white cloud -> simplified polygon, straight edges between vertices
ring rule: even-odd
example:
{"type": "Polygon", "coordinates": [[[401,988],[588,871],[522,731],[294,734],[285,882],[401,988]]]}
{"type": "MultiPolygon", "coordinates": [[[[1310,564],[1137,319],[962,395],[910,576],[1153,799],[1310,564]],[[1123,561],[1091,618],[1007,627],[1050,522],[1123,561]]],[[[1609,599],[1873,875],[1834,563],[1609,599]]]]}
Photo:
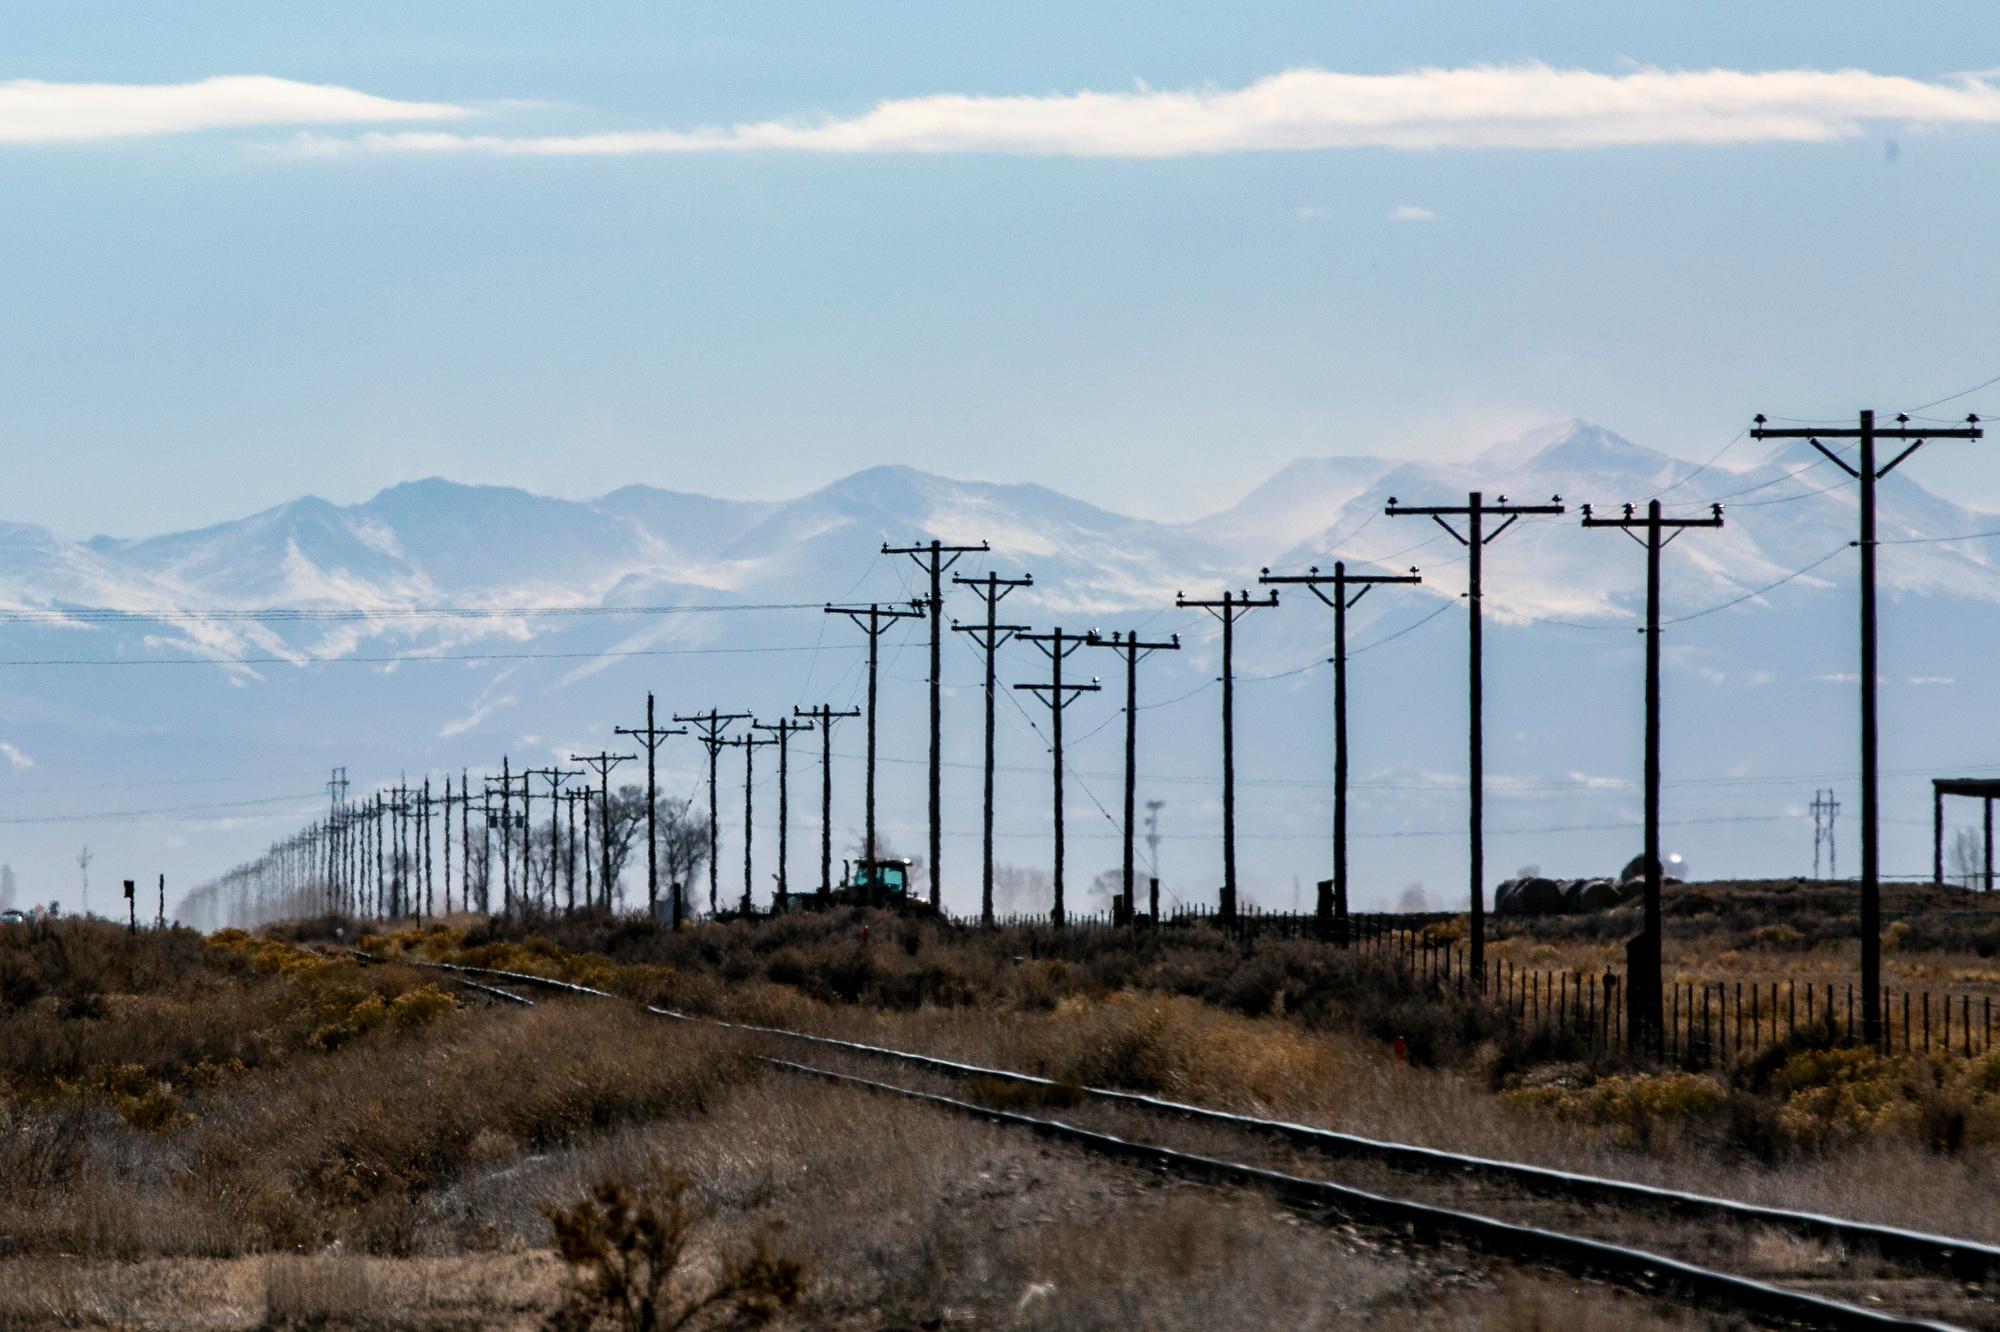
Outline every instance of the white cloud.
{"type": "Polygon", "coordinates": [[[1424,222],[1436,220],[1438,215],[1429,209],[1412,205],[1401,205],[1390,211],[1389,218],[1394,221],[1403,222],[1424,222]]]}
{"type": "Polygon", "coordinates": [[[1624,145],[1826,141],[1861,135],[1873,124],[1937,126],[2000,123],[2000,90],[1984,79],[1965,77],[1935,82],[1850,69],[1773,71],[1632,69],[1611,74],[1530,64],[1355,74],[1296,68],[1236,89],[1150,90],[998,96],[946,93],[886,100],[857,116],[556,136],[467,135],[440,131],[372,132],[350,139],[304,137],[297,151],[466,152],[513,155],[610,156],[779,150],[844,154],[990,153],[1135,158],[1352,147],[1416,150],[1447,148],[1580,148],[1624,145]]]}
{"type": "Polygon", "coordinates": [[[36,767],[36,761],[10,742],[0,741],[0,756],[4,756],[10,765],[18,770],[36,767]]]}
{"type": "Polygon", "coordinates": [[[1294,217],[1304,221],[1314,221],[1327,219],[1330,215],[1329,210],[1323,207],[1311,205],[1302,205],[1294,209],[1294,217]]]}
{"type": "Polygon", "coordinates": [[[27,80],[0,81],[0,144],[71,142],[181,134],[213,129],[302,125],[340,125],[453,120],[471,114],[463,108],[441,103],[400,101],[333,85],[309,84],[273,76],[216,76],[191,83],[157,85],[56,83],[27,80]]]}

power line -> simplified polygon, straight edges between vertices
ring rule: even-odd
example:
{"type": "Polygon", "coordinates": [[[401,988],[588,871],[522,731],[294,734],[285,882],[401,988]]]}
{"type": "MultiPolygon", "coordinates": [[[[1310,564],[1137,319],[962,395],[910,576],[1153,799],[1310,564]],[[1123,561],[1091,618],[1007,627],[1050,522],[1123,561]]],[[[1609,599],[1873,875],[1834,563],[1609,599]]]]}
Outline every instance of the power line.
{"type": "Polygon", "coordinates": [[[2000,374],[1968,388],[1906,410],[1911,414],[1962,398],[1986,388],[2000,384],[2000,374]]]}
{"type": "Polygon", "coordinates": [[[611,649],[598,651],[524,652],[424,653],[334,656],[302,654],[290,656],[133,659],[109,658],[32,658],[0,659],[0,667],[75,666],[112,666],[331,665],[485,661],[494,660],[592,660],[612,658],[641,658],[698,655],[734,655],[831,651],[860,651],[855,647],[774,646],[733,648],[611,649]]]}
{"type": "Polygon", "coordinates": [[[316,623],[422,619],[499,619],[657,615],[818,609],[817,603],[724,603],[706,604],[621,606],[585,605],[556,605],[509,607],[459,607],[455,606],[356,608],[320,610],[282,607],[219,609],[134,610],[106,607],[81,607],[69,610],[33,609],[0,610],[0,623],[64,623],[82,621],[316,623]]]}

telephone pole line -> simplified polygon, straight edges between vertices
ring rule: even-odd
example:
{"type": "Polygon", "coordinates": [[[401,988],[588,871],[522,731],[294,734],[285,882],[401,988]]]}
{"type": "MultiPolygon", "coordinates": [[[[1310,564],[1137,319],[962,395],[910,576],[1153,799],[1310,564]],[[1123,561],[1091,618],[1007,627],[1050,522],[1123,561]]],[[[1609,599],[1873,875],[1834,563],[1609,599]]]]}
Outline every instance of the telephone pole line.
{"type": "Polygon", "coordinates": [[[1389,516],[1428,516],[1468,550],[1469,668],[1469,794],[1470,970],[1476,986],[1484,978],[1485,915],[1483,856],[1483,660],[1482,647],[1483,549],[1525,515],[1561,515],[1565,510],[1559,495],[1546,505],[1510,504],[1502,494],[1489,504],[1481,492],[1473,491],[1464,506],[1404,506],[1392,495],[1384,511],[1389,516]],[[1506,519],[1490,533],[1484,531],[1484,519],[1495,516],[1506,519]],[[1462,534],[1445,519],[1449,517],[1465,518],[1468,530],[1462,534]]]}
{"type": "Polygon", "coordinates": [[[600,779],[600,833],[601,879],[598,888],[600,901],[608,912],[612,907],[613,886],[610,859],[610,830],[608,792],[608,773],[619,763],[633,759],[635,755],[602,752],[592,755],[571,755],[569,761],[583,763],[596,771],[600,779]]]}
{"type": "Polygon", "coordinates": [[[1235,621],[1251,610],[1278,606],[1278,594],[1274,589],[1265,600],[1254,600],[1247,590],[1232,594],[1227,589],[1219,600],[1192,600],[1177,592],[1176,603],[1178,608],[1206,610],[1222,625],[1222,713],[1224,860],[1224,883],[1220,902],[1222,920],[1228,925],[1236,921],[1238,897],[1235,846],[1234,731],[1233,700],[1233,638],[1235,621]]]}
{"type": "Polygon", "coordinates": [[[941,879],[941,638],[943,619],[943,576],[965,554],[989,553],[991,547],[983,540],[976,546],[945,545],[935,538],[926,543],[903,547],[882,546],[883,555],[908,554],[929,577],[929,595],[925,600],[929,609],[930,630],[929,653],[929,757],[928,780],[930,903],[934,910],[940,905],[941,879]]]}
{"type": "Polygon", "coordinates": [[[879,652],[881,637],[896,620],[922,618],[922,602],[911,602],[909,610],[876,602],[861,606],[825,606],[825,614],[846,616],[868,636],[868,673],[866,723],[865,818],[864,860],[874,862],[877,852],[876,823],[876,774],[878,702],[879,652]]]}
{"type": "Polygon", "coordinates": [[[831,892],[831,808],[832,792],[831,769],[831,740],[834,722],[844,719],[860,717],[859,707],[837,712],[824,703],[811,710],[794,707],[793,716],[809,719],[818,726],[822,739],[822,819],[820,896],[825,897],[831,892]]]}
{"type": "Polygon", "coordinates": [[[1087,642],[1087,636],[1068,633],[1059,627],[1047,633],[1018,632],[1018,640],[1034,644],[1049,660],[1052,678],[1047,682],[1016,683],[1013,688],[1033,693],[1049,706],[1052,720],[1053,792],[1053,896],[1050,920],[1057,928],[1065,923],[1064,875],[1063,740],[1063,717],[1069,705],[1084,692],[1097,692],[1102,688],[1094,677],[1089,683],[1065,683],[1063,676],[1063,662],[1087,642]]]}
{"type": "Polygon", "coordinates": [[[1654,497],[1641,518],[1631,503],[1624,505],[1622,518],[1598,518],[1589,504],[1582,506],[1582,527],[1617,529],[1643,546],[1647,555],[1646,647],[1643,785],[1644,789],[1644,927],[1639,937],[1627,943],[1627,1019],[1631,1042],[1635,1047],[1650,1039],[1656,1058],[1663,1052],[1665,1031],[1663,1001],[1661,904],[1663,871],[1659,838],[1661,787],[1661,618],[1661,551],[1688,529],[1723,527],[1722,507],[1717,503],[1708,518],[1665,518],[1661,501],[1654,497]]]}
{"type": "Polygon", "coordinates": [[[787,905],[788,885],[788,753],[790,736],[813,729],[811,722],[801,722],[780,716],[779,722],[772,724],[752,723],[752,729],[773,732],[778,747],[779,763],[779,857],[774,905],[774,910],[782,910],[787,905]]]}
{"type": "Polygon", "coordinates": [[[995,740],[996,659],[998,645],[1028,628],[1024,625],[1001,625],[997,619],[998,603],[1014,589],[1033,586],[1032,575],[1005,579],[990,571],[985,577],[974,579],[953,575],[954,585],[972,587],[985,605],[985,618],[982,624],[951,626],[955,631],[974,635],[984,659],[984,732],[982,842],[981,923],[990,927],[993,922],[993,831],[995,804],[994,766],[995,740]]]}
{"type": "MultiPolygon", "coordinates": [[[[670,729],[657,728],[654,718],[655,697],[649,689],[646,700],[646,723],[644,728],[614,727],[614,734],[636,738],[645,745],[647,764],[647,850],[648,919],[653,925],[658,923],[658,882],[656,814],[658,799],[657,792],[656,759],[658,749],[667,737],[688,734],[686,728],[670,729]]],[[[683,924],[681,896],[676,892],[671,912],[673,930],[680,930],[683,924]]]]}
{"type": "Polygon", "coordinates": [[[1336,561],[1331,575],[1322,574],[1316,565],[1305,575],[1272,575],[1267,568],[1260,573],[1260,585],[1302,585],[1334,612],[1334,790],[1332,816],[1333,862],[1329,891],[1316,902],[1316,917],[1321,938],[1331,934],[1340,947],[1349,943],[1349,885],[1347,843],[1347,793],[1350,768],[1347,725],[1346,648],[1346,614],[1376,586],[1384,584],[1420,584],[1422,579],[1415,567],[1404,575],[1348,573],[1344,561],[1336,561]],[[1350,596],[1347,589],[1358,584],[1359,589],[1350,596]]]}
{"type": "MultiPolygon", "coordinates": [[[[759,740],[752,734],[745,734],[726,741],[729,745],[742,748],[746,762],[744,784],[744,830],[745,834],[743,894],[740,911],[746,919],[752,912],[753,860],[754,833],[753,812],[754,752],[756,748],[777,744],[777,740],[759,740]]],[[[758,729],[758,724],[752,720],[752,730],[758,729]]]]}
{"type": "Polygon", "coordinates": [[[709,822],[708,874],[710,885],[710,915],[715,914],[719,908],[718,893],[718,820],[717,769],[720,750],[725,743],[724,734],[731,722],[750,719],[750,714],[721,714],[712,708],[708,714],[674,715],[672,720],[677,723],[686,723],[696,728],[695,735],[705,749],[708,758],[709,822]]]}
{"type": "Polygon", "coordinates": [[[1115,631],[1107,638],[1094,630],[1086,638],[1089,646],[1113,649],[1122,657],[1125,670],[1126,694],[1125,708],[1124,793],[1122,831],[1122,922],[1129,924],[1136,915],[1134,853],[1136,781],[1137,664],[1157,651],[1180,650],[1180,641],[1177,633],[1164,641],[1141,641],[1136,632],[1122,633],[1115,631]]]}
{"type": "Polygon", "coordinates": [[[1911,427],[1907,415],[1897,415],[1895,427],[1878,427],[1873,410],[1861,410],[1855,428],[1767,428],[1764,415],[1755,416],[1752,439],[1803,439],[1859,483],[1860,617],[1861,761],[1861,971],[1864,1035],[1870,1046],[1879,1048],[1881,1036],[1880,952],[1879,795],[1877,689],[1876,503],[1877,483],[1931,439],[1978,439],[1984,437],[1977,416],[1969,415],[1963,427],[1911,427]],[[1821,443],[1822,439],[1851,439],[1859,442],[1858,468],[1821,443]],[[1906,444],[1887,464],[1876,466],[1876,444],[1882,440],[1906,444]]]}

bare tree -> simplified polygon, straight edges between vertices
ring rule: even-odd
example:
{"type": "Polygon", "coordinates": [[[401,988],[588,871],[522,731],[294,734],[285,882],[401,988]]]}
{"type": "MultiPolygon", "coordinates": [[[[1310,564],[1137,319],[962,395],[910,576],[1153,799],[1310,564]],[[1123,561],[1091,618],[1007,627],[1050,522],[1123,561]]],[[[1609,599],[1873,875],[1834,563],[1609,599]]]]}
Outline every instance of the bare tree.
{"type": "Polygon", "coordinates": [[[1981,834],[1970,828],[1955,828],[1950,848],[1950,859],[1954,877],[1969,891],[1981,887],[1984,876],[1984,848],[1981,834]]]}
{"type": "MultiPolygon", "coordinates": [[[[678,801],[662,798],[655,814],[656,842],[661,877],[665,885],[679,885],[684,912],[690,906],[692,884],[707,860],[709,827],[706,817],[694,811],[693,800],[678,801]]],[[[666,909],[672,909],[668,898],[666,909]]]]}

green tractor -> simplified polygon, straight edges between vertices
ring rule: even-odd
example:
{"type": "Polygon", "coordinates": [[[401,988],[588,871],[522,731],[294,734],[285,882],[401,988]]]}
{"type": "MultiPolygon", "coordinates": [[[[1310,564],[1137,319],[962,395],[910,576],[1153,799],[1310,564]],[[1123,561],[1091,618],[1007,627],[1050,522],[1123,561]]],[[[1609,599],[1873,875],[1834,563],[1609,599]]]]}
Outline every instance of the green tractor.
{"type": "Polygon", "coordinates": [[[910,891],[911,860],[904,858],[878,858],[843,861],[842,881],[825,894],[811,892],[790,894],[787,906],[809,910],[828,907],[879,907],[901,911],[929,911],[929,904],[913,896],[910,891]]]}

